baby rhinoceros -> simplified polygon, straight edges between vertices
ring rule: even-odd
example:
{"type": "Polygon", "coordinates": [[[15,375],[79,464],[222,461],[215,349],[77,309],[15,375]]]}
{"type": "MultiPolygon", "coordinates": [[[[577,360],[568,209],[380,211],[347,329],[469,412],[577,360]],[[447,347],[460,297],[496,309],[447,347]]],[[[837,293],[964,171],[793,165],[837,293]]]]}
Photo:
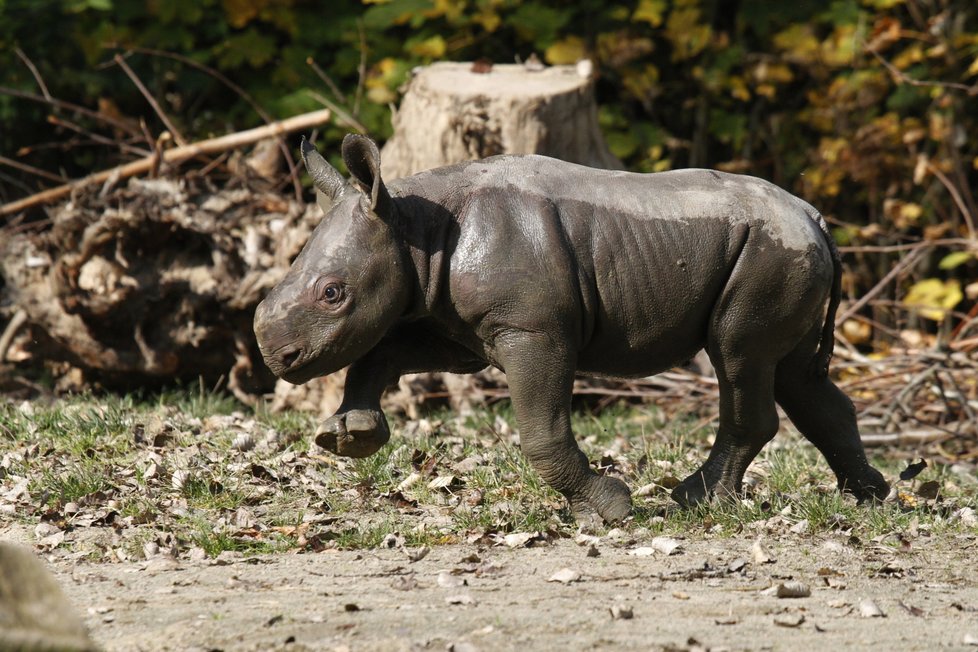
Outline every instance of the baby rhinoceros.
{"type": "Polygon", "coordinates": [[[868,464],[858,432],[852,404],[827,376],[840,289],[840,256],[821,216],[808,204],[760,178],[695,169],[648,174],[598,170],[540,156],[501,156],[439,168],[384,184],[377,145],[365,136],[348,135],[341,152],[352,179],[347,181],[305,140],[301,151],[325,216],[287,274],[256,309],[254,327],[265,362],[276,375],[296,384],[349,367],[342,406],[320,427],[317,443],[340,455],[360,457],[375,453],[391,436],[379,403],[384,390],[405,373],[432,371],[472,373],[492,365],[506,373],[524,451],[535,470],[579,511],[594,510],[609,523],[626,517],[631,510],[630,489],[620,480],[594,473],[576,442],[570,426],[571,391],[575,373],[641,378],[674,367],[705,347],[717,373],[720,391],[720,425],[708,460],[672,492],[679,504],[691,504],[714,495],[738,495],[746,467],[779,429],[776,403],[828,460],[841,488],[861,499],[883,499],[889,490],[881,474],[868,464]]]}

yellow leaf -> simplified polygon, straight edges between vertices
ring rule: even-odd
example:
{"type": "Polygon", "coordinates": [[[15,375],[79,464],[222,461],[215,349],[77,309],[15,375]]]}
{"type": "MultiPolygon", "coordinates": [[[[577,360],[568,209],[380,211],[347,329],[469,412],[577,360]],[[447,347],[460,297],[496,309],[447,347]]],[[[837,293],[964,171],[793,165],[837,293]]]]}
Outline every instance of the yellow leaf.
{"type": "Polygon", "coordinates": [[[255,18],[258,16],[260,10],[264,8],[265,2],[262,0],[223,0],[222,4],[229,24],[233,27],[239,29],[244,27],[255,18]]]}
{"type": "Polygon", "coordinates": [[[446,49],[446,43],[442,36],[437,35],[414,44],[407,48],[410,53],[420,57],[436,59],[443,57],[446,49]]]}
{"type": "Polygon", "coordinates": [[[553,65],[572,64],[586,57],[586,50],[585,45],[582,39],[576,36],[570,36],[560,41],[556,42],[546,49],[544,56],[548,63],[553,65]]]}
{"type": "Polygon", "coordinates": [[[974,169],[978,170],[978,157],[975,157],[972,164],[974,169]]]}
{"type": "Polygon", "coordinates": [[[965,76],[968,77],[978,75],[978,58],[977,56],[967,70],[965,76]]]}
{"type": "Polygon", "coordinates": [[[666,36],[671,41],[673,48],[673,60],[679,61],[691,58],[700,53],[710,42],[712,31],[709,25],[700,23],[701,13],[697,7],[677,7],[670,13],[666,27],[666,36]]]}
{"type": "Polygon", "coordinates": [[[662,17],[667,4],[664,0],[641,0],[632,17],[633,22],[646,22],[656,28],[662,24],[662,17]]]}
{"type": "Polygon", "coordinates": [[[771,84],[765,83],[761,84],[755,88],[755,92],[759,95],[763,96],[769,99],[774,99],[776,92],[776,87],[771,84]]]}
{"type": "Polygon", "coordinates": [[[756,82],[761,83],[786,83],[793,81],[793,74],[790,68],[786,65],[782,63],[770,63],[766,61],[762,61],[751,71],[756,82]]]}
{"type": "Polygon", "coordinates": [[[959,281],[955,279],[945,281],[935,278],[931,278],[920,281],[912,286],[903,300],[903,304],[916,310],[923,317],[936,321],[943,321],[949,311],[955,307],[964,298],[959,281]]]}
{"type": "Polygon", "coordinates": [[[491,9],[485,9],[474,17],[474,21],[482,25],[483,28],[488,32],[493,32],[498,28],[502,21],[498,13],[491,9]]]}
{"type": "Polygon", "coordinates": [[[816,59],[820,48],[820,43],[814,34],[810,25],[795,24],[774,36],[774,45],[779,49],[785,52],[789,59],[803,63],[809,63],[816,59]]]}
{"type": "Polygon", "coordinates": [[[939,263],[939,268],[946,270],[953,269],[970,261],[975,256],[969,251],[956,251],[945,256],[939,263]]]}
{"type": "Polygon", "coordinates": [[[920,218],[922,214],[922,209],[920,205],[913,203],[905,203],[900,208],[900,217],[910,222],[913,222],[920,218]]]}
{"type": "Polygon", "coordinates": [[[730,92],[733,97],[742,101],[748,101],[751,99],[751,95],[746,83],[742,77],[734,75],[729,78],[730,92]]]}
{"type": "Polygon", "coordinates": [[[856,27],[852,25],[839,25],[834,29],[832,34],[822,44],[822,60],[830,66],[849,66],[852,62],[857,40],[855,36],[856,27]]]}

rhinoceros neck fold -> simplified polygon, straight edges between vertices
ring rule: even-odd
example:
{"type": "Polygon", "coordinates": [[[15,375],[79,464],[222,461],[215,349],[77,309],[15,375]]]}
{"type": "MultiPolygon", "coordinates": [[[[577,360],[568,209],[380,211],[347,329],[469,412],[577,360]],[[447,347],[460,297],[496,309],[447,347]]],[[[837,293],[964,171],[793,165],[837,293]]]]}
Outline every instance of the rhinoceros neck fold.
{"type": "Polygon", "coordinates": [[[455,216],[445,205],[418,195],[409,195],[396,198],[398,228],[404,249],[408,281],[414,291],[406,314],[406,318],[422,318],[436,313],[448,278],[448,268],[453,242],[457,240],[458,226],[455,216]]]}

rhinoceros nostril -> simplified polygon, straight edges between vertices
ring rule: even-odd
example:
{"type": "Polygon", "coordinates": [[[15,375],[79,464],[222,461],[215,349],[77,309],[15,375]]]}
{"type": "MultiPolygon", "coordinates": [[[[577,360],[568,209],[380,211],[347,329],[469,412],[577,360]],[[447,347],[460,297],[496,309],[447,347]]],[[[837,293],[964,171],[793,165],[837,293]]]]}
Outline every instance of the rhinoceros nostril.
{"type": "Polygon", "coordinates": [[[289,351],[287,351],[281,354],[281,361],[284,368],[287,369],[291,368],[296,361],[301,355],[301,349],[296,349],[289,351]]]}

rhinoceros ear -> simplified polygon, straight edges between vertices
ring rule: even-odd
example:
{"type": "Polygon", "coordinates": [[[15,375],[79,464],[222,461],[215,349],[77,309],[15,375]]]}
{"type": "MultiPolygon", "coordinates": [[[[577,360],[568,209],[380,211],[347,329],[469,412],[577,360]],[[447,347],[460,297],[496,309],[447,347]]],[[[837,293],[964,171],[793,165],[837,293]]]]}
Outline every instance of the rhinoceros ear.
{"type": "Polygon", "coordinates": [[[311,143],[303,135],[301,145],[301,152],[302,158],[317,190],[317,202],[324,212],[328,212],[329,208],[341,195],[345,186],[345,181],[342,175],[325,160],[311,143]]]}
{"type": "Polygon", "coordinates": [[[354,180],[370,199],[371,207],[374,214],[384,218],[390,216],[391,202],[389,194],[381,178],[380,163],[380,153],[375,143],[370,139],[364,136],[349,133],[344,139],[342,146],[342,153],[344,161],[354,180]]]}

